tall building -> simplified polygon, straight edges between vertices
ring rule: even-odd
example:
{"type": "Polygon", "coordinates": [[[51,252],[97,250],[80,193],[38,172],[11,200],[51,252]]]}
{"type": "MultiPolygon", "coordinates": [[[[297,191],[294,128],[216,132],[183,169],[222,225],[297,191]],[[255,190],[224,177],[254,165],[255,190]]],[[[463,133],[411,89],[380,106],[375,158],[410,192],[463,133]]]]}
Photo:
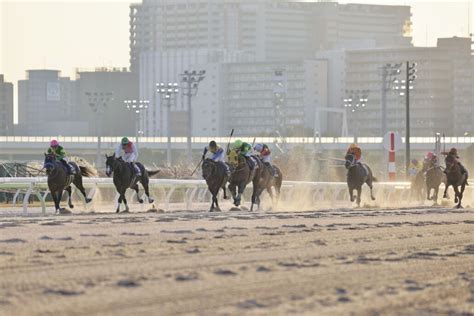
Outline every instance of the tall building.
{"type": "Polygon", "coordinates": [[[56,70],[29,70],[27,73],[27,79],[19,81],[18,93],[19,127],[24,135],[86,135],[88,130],[88,123],[78,116],[77,97],[74,81],[69,78],[60,76],[60,72],[56,70]]]}
{"type": "MultiPolygon", "coordinates": [[[[137,115],[132,111],[128,110],[124,101],[131,100],[140,101],[138,90],[138,79],[136,74],[131,73],[125,68],[98,68],[89,70],[82,69],[77,71],[76,76],[76,84],[78,99],[78,109],[81,118],[89,122],[89,135],[97,135],[99,130],[97,124],[100,124],[100,133],[104,136],[118,136],[127,135],[132,136],[136,134],[136,119],[145,122],[148,113],[144,111],[137,115]],[[100,97],[101,94],[107,97],[100,97]],[[98,93],[99,97],[95,97],[98,93]]],[[[151,111],[154,104],[150,102],[150,106],[147,111],[151,111]]]]}
{"type": "Polygon", "coordinates": [[[315,126],[316,110],[327,107],[327,61],[317,60],[297,61],[262,62],[246,63],[228,63],[223,65],[223,83],[222,114],[221,119],[223,130],[235,129],[238,135],[257,135],[278,136],[278,133],[282,135],[312,135],[315,126]]]}
{"type": "MultiPolygon", "coordinates": [[[[139,4],[133,4],[130,8],[130,57],[131,71],[139,74],[140,88],[140,97],[149,100],[156,105],[147,116],[147,121],[142,128],[148,136],[164,136],[168,119],[154,88],[156,83],[179,82],[179,74],[187,70],[207,70],[207,75],[193,101],[193,134],[207,136],[215,135],[223,132],[224,125],[214,124],[214,118],[208,118],[203,111],[222,117],[223,110],[229,105],[227,92],[233,89],[224,85],[229,81],[218,81],[230,67],[224,64],[235,63],[244,69],[247,62],[249,67],[266,67],[265,63],[288,62],[287,69],[296,63],[302,64],[315,58],[316,52],[326,49],[333,49],[357,44],[372,47],[390,45],[410,46],[410,8],[406,6],[361,5],[314,2],[295,2],[283,0],[144,0],[139,4]]],[[[177,97],[170,116],[177,118],[182,122],[184,112],[188,110],[181,95],[177,97]]],[[[297,99],[306,100],[305,89],[299,89],[297,99]]],[[[312,104],[300,105],[307,110],[312,108],[312,104]]],[[[322,99],[317,104],[326,104],[328,100],[322,99]]],[[[306,126],[311,125],[306,114],[306,126]]],[[[258,104],[257,99],[248,101],[258,104]]],[[[185,129],[179,129],[180,134],[185,129]]]]}
{"type": "Polygon", "coordinates": [[[13,135],[13,84],[4,81],[4,76],[0,74],[0,135],[13,135]]]}
{"type": "Polygon", "coordinates": [[[416,78],[410,91],[410,112],[411,136],[425,136],[437,133],[461,136],[472,131],[472,75],[470,39],[451,38],[438,40],[438,47],[385,48],[381,49],[362,49],[345,51],[345,80],[340,89],[344,92],[338,106],[343,107],[345,99],[360,95],[362,91],[367,91],[368,99],[367,105],[363,107],[348,109],[349,130],[351,134],[362,136],[380,136],[382,132],[382,66],[389,64],[400,64],[400,74],[391,77],[390,89],[387,93],[387,129],[405,133],[406,99],[404,92],[406,73],[406,62],[416,63],[416,78]]]}

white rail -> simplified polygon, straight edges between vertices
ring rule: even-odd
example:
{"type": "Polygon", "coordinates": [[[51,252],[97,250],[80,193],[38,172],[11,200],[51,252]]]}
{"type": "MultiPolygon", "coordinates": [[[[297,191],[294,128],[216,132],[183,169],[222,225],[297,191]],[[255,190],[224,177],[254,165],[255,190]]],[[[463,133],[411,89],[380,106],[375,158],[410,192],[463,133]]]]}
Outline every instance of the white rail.
{"type": "MultiPolygon", "coordinates": [[[[343,202],[347,206],[349,198],[346,183],[340,182],[316,182],[294,181],[283,181],[281,200],[284,202],[294,202],[304,196],[304,199],[315,205],[321,205],[321,203],[327,203],[331,206],[339,205],[343,202]]],[[[187,209],[191,209],[193,204],[197,202],[208,202],[210,198],[205,181],[200,180],[150,179],[150,190],[163,190],[163,198],[157,203],[163,203],[164,208],[168,209],[172,200],[178,196],[184,204],[187,209]],[[180,190],[182,191],[179,196],[176,192],[180,190]]],[[[46,205],[45,201],[48,194],[47,181],[47,177],[39,177],[35,178],[0,178],[0,189],[14,191],[13,202],[14,207],[17,203],[18,197],[23,193],[23,213],[27,215],[29,203],[29,200],[32,194],[37,197],[41,204],[42,213],[46,214],[46,205]]],[[[410,184],[406,182],[399,182],[395,183],[375,183],[374,192],[377,197],[387,201],[395,199],[407,201],[410,197],[410,184]]],[[[84,184],[89,191],[88,197],[93,197],[98,188],[114,189],[113,180],[110,178],[83,178],[84,184]]],[[[132,197],[136,194],[133,190],[132,197]]],[[[117,195],[113,200],[117,201],[117,195]]],[[[368,189],[364,188],[365,194],[368,189]]],[[[110,203],[115,203],[112,199],[110,203]]]]}

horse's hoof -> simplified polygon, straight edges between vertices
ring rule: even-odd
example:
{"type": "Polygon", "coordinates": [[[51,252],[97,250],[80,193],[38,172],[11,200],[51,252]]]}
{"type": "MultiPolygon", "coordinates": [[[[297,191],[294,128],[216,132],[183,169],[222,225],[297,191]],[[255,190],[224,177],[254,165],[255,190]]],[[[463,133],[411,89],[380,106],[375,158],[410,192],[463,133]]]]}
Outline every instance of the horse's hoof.
{"type": "Polygon", "coordinates": [[[73,204],[69,204],[70,209],[71,208],[74,208],[74,205],[73,204]]]}
{"type": "Polygon", "coordinates": [[[142,204],[144,203],[143,199],[139,199],[138,201],[141,205],[142,204]]]}
{"type": "Polygon", "coordinates": [[[87,198],[85,199],[86,203],[88,203],[92,202],[92,199],[91,198],[87,198]]]}
{"type": "Polygon", "coordinates": [[[371,197],[372,201],[375,201],[376,200],[375,197],[371,197]]]}
{"type": "Polygon", "coordinates": [[[149,203],[153,203],[154,201],[154,199],[150,198],[148,198],[149,203]]]}
{"type": "Polygon", "coordinates": [[[116,213],[119,213],[120,210],[118,209],[117,208],[116,213]]]}

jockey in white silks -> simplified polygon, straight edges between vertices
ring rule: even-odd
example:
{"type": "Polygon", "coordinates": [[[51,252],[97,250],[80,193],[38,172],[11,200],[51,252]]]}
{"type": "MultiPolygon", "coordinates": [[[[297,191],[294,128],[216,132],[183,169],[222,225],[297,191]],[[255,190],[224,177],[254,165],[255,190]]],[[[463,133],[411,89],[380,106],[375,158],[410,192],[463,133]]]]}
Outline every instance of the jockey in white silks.
{"type": "Polygon", "coordinates": [[[137,176],[141,176],[141,171],[137,165],[134,163],[137,161],[138,157],[138,151],[136,145],[130,141],[127,137],[123,137],[120,144],[117,147],[115,151],[115,155],[117,158],[120,157],[126,162],[131,164],[133,167],[135,171],[137,176]]]}

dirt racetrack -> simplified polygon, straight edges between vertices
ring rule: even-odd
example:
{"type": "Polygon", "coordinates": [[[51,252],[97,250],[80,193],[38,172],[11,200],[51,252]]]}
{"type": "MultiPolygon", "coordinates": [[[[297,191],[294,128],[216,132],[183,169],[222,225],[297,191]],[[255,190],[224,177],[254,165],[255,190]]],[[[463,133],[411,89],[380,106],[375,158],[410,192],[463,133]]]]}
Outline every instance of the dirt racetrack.
{"type": "Polygon", "coordinates": [[[438,314],[462,315],[474,312],[474,211],[470,209],[432,208],[409,208],[405,209],[345,209],[302,212],[224,212],[220,213],[190,212],[111,214],[97,214],[58,216],[0,217],[0,315],[169,315],[174,314],[221,315],[264,314],[378,315],[405,314],[427,315],[438,314]]]}

